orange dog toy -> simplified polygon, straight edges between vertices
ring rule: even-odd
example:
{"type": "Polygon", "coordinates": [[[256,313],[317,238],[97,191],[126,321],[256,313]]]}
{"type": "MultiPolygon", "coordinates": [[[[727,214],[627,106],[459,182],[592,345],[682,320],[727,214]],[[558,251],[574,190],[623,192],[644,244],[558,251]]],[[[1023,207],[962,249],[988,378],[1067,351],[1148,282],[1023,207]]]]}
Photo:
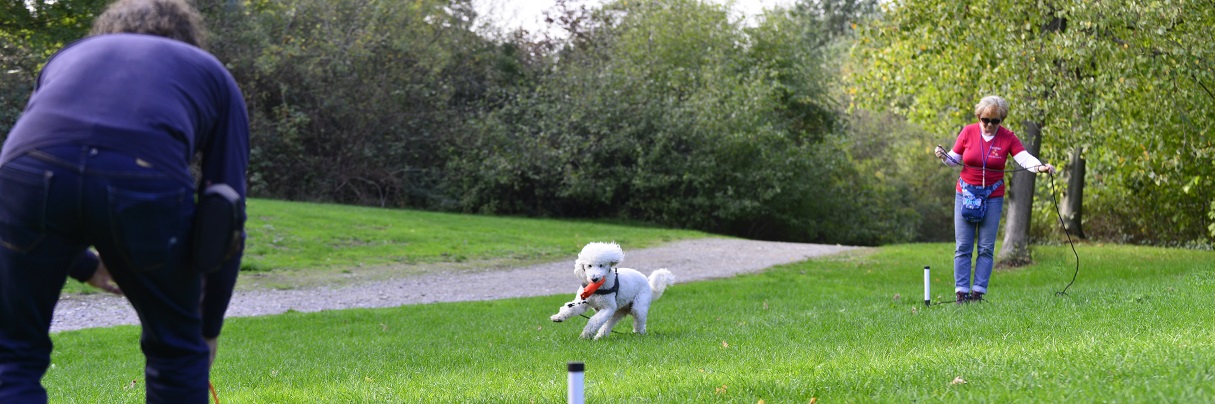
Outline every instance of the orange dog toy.
{"type": "Polygon", "coordinates": [[[580,298],[584,300],[590,296],[605,283],[607,277],[605,277],[597,282],[589,284],[583,288],[579,295],[580,298]]]}

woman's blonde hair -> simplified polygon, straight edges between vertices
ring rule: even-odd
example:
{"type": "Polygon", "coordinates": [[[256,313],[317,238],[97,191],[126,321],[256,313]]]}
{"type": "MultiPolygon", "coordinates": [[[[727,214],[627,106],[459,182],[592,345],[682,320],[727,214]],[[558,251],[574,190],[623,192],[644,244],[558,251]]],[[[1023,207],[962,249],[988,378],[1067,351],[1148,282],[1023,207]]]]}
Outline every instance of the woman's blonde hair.
{"type": "Polygon", "coordinates": [[[983,112],[988,110],[991,108],[995,108],[998,115],[1001,120],[1007,117],[1009,110],[1009,105],[1006,100],[998,96],[991,95],[983,97],[975,107],[975,115],[980,116],[983,112]]]}
{"type": "Polygon", "coordinates": [[[187,0],[118,0],[110,5],[94,22],[90,35],[96,35],[122,33],[131,33],[155,35],[181,41],[201,48],[205,47],[206,34],[201,15],[187,0]]]}

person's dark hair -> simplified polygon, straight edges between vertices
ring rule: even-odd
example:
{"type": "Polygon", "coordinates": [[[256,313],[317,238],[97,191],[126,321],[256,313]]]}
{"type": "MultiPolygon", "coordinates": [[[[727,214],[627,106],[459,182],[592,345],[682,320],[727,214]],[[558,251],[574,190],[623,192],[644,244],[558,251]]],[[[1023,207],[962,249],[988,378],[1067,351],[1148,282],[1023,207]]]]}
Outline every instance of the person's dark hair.
{"type": "Polygon", "coordinates": [[[201,48],[205,47],[206,34],[201,15],[187,0],[118,0],[110,5],[102,14],[95,19],[90,35],[125,33],[150,34],[177,40],[201,48]]]}

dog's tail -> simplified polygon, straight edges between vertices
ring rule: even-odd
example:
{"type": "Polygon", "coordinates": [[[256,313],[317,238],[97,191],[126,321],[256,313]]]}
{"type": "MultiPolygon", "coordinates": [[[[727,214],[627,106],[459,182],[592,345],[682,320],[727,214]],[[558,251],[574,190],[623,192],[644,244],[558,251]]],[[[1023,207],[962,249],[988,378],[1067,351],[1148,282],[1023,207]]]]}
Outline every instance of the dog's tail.
{"type": "Polygon", "coordinates": [[[664,268],[653,271],[648,278],[650,286],[652,290],[652,300],[656,300],[660,298],[667,287],[673,285],[675,282],[675,276],[668,270],[664,268]]]}

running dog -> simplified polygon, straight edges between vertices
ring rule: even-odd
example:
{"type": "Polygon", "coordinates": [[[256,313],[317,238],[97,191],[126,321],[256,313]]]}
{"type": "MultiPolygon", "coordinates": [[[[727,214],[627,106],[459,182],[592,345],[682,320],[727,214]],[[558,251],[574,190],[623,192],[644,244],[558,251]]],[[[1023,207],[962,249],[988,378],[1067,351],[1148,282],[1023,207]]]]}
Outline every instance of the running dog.
{"type": "Polygon", "coordinates": [[[668,269],[654,270],[648,278],[634,269],[617,267],[624,257],[622,249],[615,243],[591,242],[584,247],[576,260],[574,272],[582,284],[573,301],[563,304],[559,312],[549,318],[556,323],[583,313],[592,307],[596,312],[589,320],[581,334],[582,338],[598,339],[607,335],[618,321],[631,314],[634,318],[633,331],[638,334],[645,334],[648,311],[652,301],[659,299],[667,287],[674,284],[675,277],[668,269]]]}

